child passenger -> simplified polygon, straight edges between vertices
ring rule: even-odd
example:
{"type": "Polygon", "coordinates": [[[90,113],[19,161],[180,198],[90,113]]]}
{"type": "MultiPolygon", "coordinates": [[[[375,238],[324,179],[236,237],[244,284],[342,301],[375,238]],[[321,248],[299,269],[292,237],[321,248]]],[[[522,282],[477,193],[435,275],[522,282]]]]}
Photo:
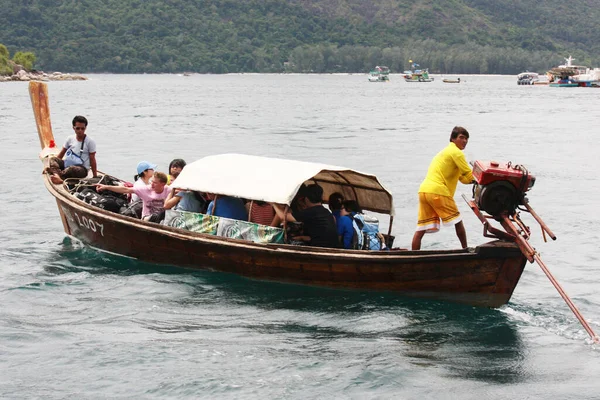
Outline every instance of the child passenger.
{"type": "Polygon", "coordinates": [[[168,184],[171,185],[181,172],[184,167],[186,166],[186,162],[182,159],[175,159],[170,162],[169,167],[169,177],[168,184]]]}

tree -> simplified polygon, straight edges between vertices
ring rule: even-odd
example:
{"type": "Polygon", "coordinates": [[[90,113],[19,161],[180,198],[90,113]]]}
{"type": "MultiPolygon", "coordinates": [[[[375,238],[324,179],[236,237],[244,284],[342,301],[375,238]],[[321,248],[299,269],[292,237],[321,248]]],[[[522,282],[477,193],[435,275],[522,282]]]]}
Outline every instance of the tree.
{"type": "Polygon", "coordinates": [[[453,73],[520,73],[523,67],[541,72],[559,63],[571,53],[582,64],[600,65],[600,41],[595,39],[600,12],[600,7],[590,7],[589,2],[569,2],[548,0],[533,7],[526,0],[471,0],[449,1],[434,0],[418,3],[413,0],[382,0],[361,3],[354,0],[209,0],[104,0],[100,1],[0,0],[0,38],[7,46],[0,45],[0,58],[4,57],[3,66],[12,65],[7,49],[24,49],[35,52],[35,68],[66,71],[131,73],[188,71],[203,72],[280,72],[287,61],[286,70],[324,72],[364,72],[376,65],[387,65],[394,71],[406,70],[410,58],[432,72],[453,73]]]}
{"type": "Polygon", "coordinates": [[[10,59],[9,58],[9,52],[6,46],[0,43],[0,58],[10,59]]]}
{"type": "Polygon", "coordinates": [[[13,72],[12,68],[9,64],[8,59],[9,61],[9,54],[8,50],[5,45],[1,44],[0,45],[0,76],[5,75],[11,75],[13,72]]]}
{"type": "Polygon", "coordinates": [[[13,61],[17,64],[21,65],[28,71],[32,69],[36,59],[35,55],[31,52],[18,52],[13,56],[13,61]]]}

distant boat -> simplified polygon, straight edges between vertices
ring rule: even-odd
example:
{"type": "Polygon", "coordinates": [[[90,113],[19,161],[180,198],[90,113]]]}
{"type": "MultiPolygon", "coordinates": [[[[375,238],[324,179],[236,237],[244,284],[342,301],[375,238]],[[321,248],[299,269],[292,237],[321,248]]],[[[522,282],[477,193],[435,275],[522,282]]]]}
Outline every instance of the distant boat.
{"type": "Polygon", "coordinates": [[[389,80],[389,75],[390,71],[388,67],[386,66],[376,66],[371,72],[370,70],[369,76],[368,78],[369,82],[388,82],[389,80]]]}
{"type": "Polygon", "coordinates": [[[600,87],[600,68],[595,68],[593,69],[587,69],[585,73],[581,74],[573,75],[572,78],[572,82],[577,83],[581,87],[600,87]]]}
{"type": "Polygon", "coordinates": [[[406,82],[433,82],[434,78],[429,76],[428,69],[416,69],[420,64],[412,63],[410,71],[404,71],[404,78],[406,82]]]}
{"type": "Polygon", "coordinates": [[[534,72],[525,71],[517,75],[517,84],[520,85],[533,85],[537,82],[539,81],[539,74],[534,72]]]}
{"type": "Polygon", "coordinates": [[[404,76],[405,81],[408,82],[433,82],[434,78],[429,76],[427,68],[423,70],[417,70],[411,71],[411,74],[408,74],[404,76]]]}
{"type": "Polygon", "coordinates": [[[567,58],[565,58],[566,63],[553,68],[547,73],[557,76],[561,76],[566,77],[581,74],[585,74],[589,69],[588,67],[580,65],[573,64],[574,59],[571,55],[567,58]]]}
{"type": "Polygon", "coordinates": [[[441,81],[444,83],[459,83],[461,82],[460,78],[454,79],[450,79],[446,78],[441,81]]]}
{"type": "Polygon", "coordinates": [[[591,69],[585,66],[573,64],[574,59],[570,56],[565,58],[566,64],[560,65],[549,70],[548,73],[550,80],[549,86],[554,87],[596,87],[600,86],[600,69],[598,68],[591,69]]]}

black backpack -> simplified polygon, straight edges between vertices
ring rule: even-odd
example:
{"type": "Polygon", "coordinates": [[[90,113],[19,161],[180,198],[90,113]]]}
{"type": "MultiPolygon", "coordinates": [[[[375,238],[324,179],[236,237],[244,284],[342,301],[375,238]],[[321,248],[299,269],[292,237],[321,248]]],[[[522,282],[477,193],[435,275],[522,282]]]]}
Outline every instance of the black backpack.
{"type": "Polygon", "coordinates": [[[131,217],[141,219],[142,212],[143,208],[143,200],[139,200],[134,202],[125,205],[125,206],[120,209],[119,213],[122,215],[131,217]]]}
{"type": "Polygon", "coordinates": [[[99,194],[95,190],[90,188],[86,188],[81,191],[76,193],[75,196],[89,204],[108,211],[119,213],[120,209],[127,204],[127,201],[119,197],[108,195],[99,194]]]}

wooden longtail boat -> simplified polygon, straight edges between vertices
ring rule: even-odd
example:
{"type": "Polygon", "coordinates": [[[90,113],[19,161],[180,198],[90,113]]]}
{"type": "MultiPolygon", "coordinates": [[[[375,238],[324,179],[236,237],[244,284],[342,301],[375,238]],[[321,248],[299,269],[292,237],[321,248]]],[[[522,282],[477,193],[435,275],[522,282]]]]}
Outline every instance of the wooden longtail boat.
{"type": "MultiPolygon", "coordinates": [[[[44,185],[56,201],[65,232],[83,243],[99,250],[148,262],[172,265],[195,269],[208,269],[233,273],[251,278],[345,289],[398,292],[403,295],[449,301],[479,306],[498,307],[508,302],[520,278],[527,260],[516,244],[506,241],[496,240],[474,248],[454,250],[414,251],[396,249],[381,251],[330,249],[284,244],[264,244],[193,232],[128,217],[92,206],[72,195],[64,184],[52,184],[48,175],[43,174],[44,185]]],[[[272,183],[260,168],[254,169],[255,165],[238,166],[236,185],[223,181],[221,176],[196,173],[201,170],[204,160],[188,164],[175,183],[179,187],[258,200],[274,201],[289,205],[301,184],[316,182],[324,188],[325,197],[336,191],[358,200],[364,209],[390,215],[390,232],[394,212],[392,196],[374,176],[344,168],[285,160],[267,159],[278,163],[274,168],[289,177],[287,184],[275,191],[266,191],[267,187],[280,186],[272,183]],[[281,171],[287,164],[294,169],[281,171]],[[200,175],[208,179],[195,180],[200,175]]],[[[30,82],[29,88],[42,150],[41,157],[46,165],[54,139],[52,132],[46,83],[30,82]]],[[[241,156],[248,162],[255,160],[257,165],[266,165],[262,157],[241,156]]]]}

